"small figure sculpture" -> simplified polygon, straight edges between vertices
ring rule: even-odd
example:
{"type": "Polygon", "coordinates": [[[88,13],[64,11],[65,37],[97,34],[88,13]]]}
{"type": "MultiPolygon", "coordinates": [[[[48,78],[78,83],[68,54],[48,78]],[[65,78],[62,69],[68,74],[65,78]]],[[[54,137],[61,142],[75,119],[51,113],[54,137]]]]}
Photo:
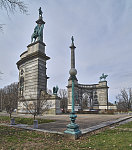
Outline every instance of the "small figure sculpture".
{"type": "Polygon", "coordinates": [[[56,95],[57,95],[58,89],[59,89],[57,85],[56,87],[53,87],[53,94],[56,95]]]}
{"type": "Polygon", "coordinates": [[[39,9],[39,17],[42,18],[42,13],[43,13],[41,9],[41,6],[39,9]]]}
{"type": "Polygon", "coordinates": [[[103,72],[101,77],[100,78],[100,82],[103,78],[104,80],[105,82],[108,75],[105,75],[103,72]]]}
{"type": "Polygon", "coordinates": [[[72,35],[71,41],[72,39],[72,44],[74,44],[74,39],[72,35]]]}

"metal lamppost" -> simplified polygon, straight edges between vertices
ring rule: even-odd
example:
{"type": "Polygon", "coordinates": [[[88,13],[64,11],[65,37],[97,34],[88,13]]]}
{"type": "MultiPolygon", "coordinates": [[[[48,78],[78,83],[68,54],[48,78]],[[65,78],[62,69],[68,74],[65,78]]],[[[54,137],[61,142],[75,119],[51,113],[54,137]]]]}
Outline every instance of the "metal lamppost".
{"type": "Polygon", "coordinates": [[[71,134],[75,136],[75,140],[76,139],[81,135],[81,131],[79,129],[79,125],[75,123],[75,121],[77,117],[77,115],[75,115],[74,106],[74,82],[76,79],[77,70],[75,68],[75,60],[74,51],[75,47],[73,42],[74,40],[72,36],[72,46],[70,47],[71,49],[71,68],[69,72],[70,75],[72,80],[72,110],[70,115],[71,123],[67,125],[67,128],[64,132],[64,133],[71,134]]]}

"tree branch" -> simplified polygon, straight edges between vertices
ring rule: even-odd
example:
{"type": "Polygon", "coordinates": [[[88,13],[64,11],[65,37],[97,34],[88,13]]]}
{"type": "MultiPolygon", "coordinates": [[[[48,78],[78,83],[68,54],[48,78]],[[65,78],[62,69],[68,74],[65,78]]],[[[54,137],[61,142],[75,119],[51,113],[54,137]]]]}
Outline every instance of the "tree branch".
{"type": "Polygon", "coordinates": [[[26,14],[28,12],[27,7],[27,6],[23,1],[19,0],[0,0],[0,8],[3,9],[3,8],[7,11],[7,15],[9,11],[10,12],[14,13],[15,12],[17,7],[18,7],[19,11],[24,14],[26,14]]]}

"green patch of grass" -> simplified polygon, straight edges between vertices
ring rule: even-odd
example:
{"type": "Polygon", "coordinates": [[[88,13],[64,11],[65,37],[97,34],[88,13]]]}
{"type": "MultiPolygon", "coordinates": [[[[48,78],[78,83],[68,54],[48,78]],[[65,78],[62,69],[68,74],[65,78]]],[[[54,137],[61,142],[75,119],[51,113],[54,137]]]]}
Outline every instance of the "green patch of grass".
{"type": "Polygon", "coordinates": [[[33,131],[31,131],[15,128],[12,127],[0,126],[0,149],[26,149],[26,150],[33,149],[40,149],[61,150],[74,150],[78,149],[80,150],[84,149],[89,150],[89,149],[102,150],[131,150],[132,148],[132,132],[116,130],[107,130],[96,135],[89,136],[83,137],[77,140],[71,140],[66,138],[65,136],[56,134],[45,133],[33,131]]]}
{"type": "Polygon", "coordinates": [[[31,118],[25,118],[15,117],[14,120],[15,118],[15,123],[18,124],[25,124],[32,125],[33,123],[33,119],[31,118]]]}
{"type": "Polygon", "coordinates": [[[9,122],[10,120],[9,116],[0,116],[0,122],[9,122]]]}
{"type": "MultiPolygon", "coordinates": [[[[88,150],[92,149],[99,150],[132,150],[132,131],[124,131],[116,129],[109,129],[103,132],[101,132],[95,135],[82,137],[80,139],[76,140],[71,140],[62,135],[46,133],[33,131],[25,130],[17,128],[10,127],[4,126],[0,126],[0,149],[7,149],[5,150],[12,149],[24,149],[28,150],[32,149],[59,150],[77,150],[75,149],[84,150],[88,150]]],[[[131,129],[132,122],[126,123],[128,124],[122,125],[126,128],[130,127],[131,129]]]]}
{"type": "Polygon", "coordinates": [[[89,138],[89,143],[84,145],[85,144],[81,145],[84,146],[88,148],[95,149],[93,148],[97,149],[101,149],[114,150],[118,149],[123,150],[127,149],[128,150],[132,149],[132,144],[131,146],[132,142],[131,138],[132,136],[132,132],[126,131],[127,132],[115,130],[107,130],[105,131],[100,133],[96,135],[94,135],[90,137],[89,138]]]}
{"type": "MultiPolygon", "coordinates": [[[[18,124],[24,124],[33,125],[33,118],[25,118],[19,117],[15,117],[15,123],[18,124]]],[[[0,123],[5,123],[3,122],[7,123],[5,122],[9,123],[10,122],[10,118],[7,116],[0,116],[0,123]]],[[[38,118],[37,121],[38,119],[38,124],[47,123],[56,121],[55,120],[41,119],[38,118]]]]}
{"type": "Polygon", "coordinates": [[[25,130],[11,127],[4,126],[0,126],[0,149],[7,149],[5,150],[16,148],[14,149],[21,149],[19,148],[26,149],[50,149],[52,150],[54,148],[53,144],[55,144],[57,148],[58,146],[57,147],[59,138],[60,139],[63,138],[59,135],[55,134],[44,133],[32,131],[25,130]],[[57,140],[55,140],[56,138],[57,140]],[[15,147],[14,146],[15,144],[15,147]]]}
{"type": "Polygon", "coordinates": [[[55,120],[43,119],[37,119],[39,124],[44,123],[55,122],[55,120]]]}
{"type": "Polygon", "coordinates": [[[125,124],[123,124],[117,127],[118,128],[132,128],[132,121],[130,122],[129,122],[125,124]]]}
{"type": "MultiPolygon", "coordinates": [[[[16,117],[15,119],[15,123],[18,124],[25,124],[32,125],[33,123],[33,118],[22,118],[18,117],[20,118],[16,117]]],[[[38,124],[47,123],[56,121],[55,120],[41,119],[37,118],[39,119],[35,119],[38,120],[38,124]]]]}

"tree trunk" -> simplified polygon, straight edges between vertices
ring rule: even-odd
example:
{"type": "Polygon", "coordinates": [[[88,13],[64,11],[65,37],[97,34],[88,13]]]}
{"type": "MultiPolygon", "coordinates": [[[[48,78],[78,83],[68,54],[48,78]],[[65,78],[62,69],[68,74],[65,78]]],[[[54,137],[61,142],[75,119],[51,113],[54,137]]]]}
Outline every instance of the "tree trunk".
{"type": "Polygon", "coordinates": [[[35,119],[35,113],[34,115],[34,121],[35,119]]]}
{"type": "Polygon", "coordinates": [[[11,118],[11,113],[9,113],[9,117],[11,118]]]}

